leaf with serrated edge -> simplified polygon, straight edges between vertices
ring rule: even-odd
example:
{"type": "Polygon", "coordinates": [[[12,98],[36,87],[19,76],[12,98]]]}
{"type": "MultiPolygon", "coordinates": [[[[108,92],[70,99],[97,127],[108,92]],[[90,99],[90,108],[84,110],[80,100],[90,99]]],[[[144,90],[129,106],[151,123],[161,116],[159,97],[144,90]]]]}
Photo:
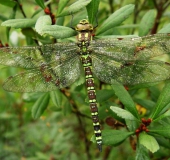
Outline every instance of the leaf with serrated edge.
{"type": "Polygon", "coordinates": [[[145,133],[140,133],[139,136],[139,143],[143,145],[144,146],[153,153],[159,150],[159,145],[154,137],[149,135],[145,133]]]}
{"type": "Polygon", "coordinates": [[[118,107],[111,106],[110,109],[114,112],[120,117],[124,119],[133,120],[139,120],[135,118],[129,111],[122,109],[118,107]]]}

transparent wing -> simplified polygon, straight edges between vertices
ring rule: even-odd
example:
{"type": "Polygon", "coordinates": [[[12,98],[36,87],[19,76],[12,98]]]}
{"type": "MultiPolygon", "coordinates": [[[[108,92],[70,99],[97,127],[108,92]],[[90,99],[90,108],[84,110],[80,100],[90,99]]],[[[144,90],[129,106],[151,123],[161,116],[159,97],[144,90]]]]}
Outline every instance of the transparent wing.
{"type": "Polygon", "coordinates": [[[168,79],[170,78],[170,64],[165,62],[153,60],[116,60],[112,58],[112,59],[107,56],[94,56],[94,54],[92,58],[93,64],[93,71],[97,78],[106,83],[112,84],[115,81],[119,82],[125,85],[134,85],[144,83],[149,83],[156,82],[168,79]]]}
{"type": "Polygon", "coordinates": [[[58,64],[62,64],[66,62],[65,61],[77,55],[76,54],[77,47],[75,43],[57,43],[55,44],[51,44],[39,46],[31,47],[6,47],[0,48],[0,64],[4,65],[11,66],[26,68],[34,68],[39,67],[43,64],[41,63],[47,64],[54,63],[58,64]]]}
{"type": "Polygon", "coordinates": [[[115,39],[91,41],[91,49],[93,52],[93,54],[99,55],[103,56],[103,55],[114,58],[118,60],[147,60],[148,58],[152,58],[160,55],[170,53],[170,34],[154,34],[156,35],[144,36],[146,37],[133,38],[129,38],[121,39],[123,38],[115,39]]]}
{"type": "Polygon", "coordinates": [[[80,76],[81,70],[81,61],[80,61],[78,56],[74,57],[69,60],[64,64],[56,65],[55,64],[51,65],[47,65],[42,64],[40,68],[32,69],[27,70],[27,71],[8,78],[3,85],[3,88],[8,91],[17,92],[47,92],[52,90],[56,90],[58,88],[63,88],[70,85],[80,76]]]}

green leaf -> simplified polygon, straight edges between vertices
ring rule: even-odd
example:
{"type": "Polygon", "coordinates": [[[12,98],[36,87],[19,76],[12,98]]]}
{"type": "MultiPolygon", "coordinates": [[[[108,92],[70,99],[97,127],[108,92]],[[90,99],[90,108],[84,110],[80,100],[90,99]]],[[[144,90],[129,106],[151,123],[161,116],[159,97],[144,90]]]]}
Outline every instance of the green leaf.
{"type": "Polygon", "coordinates": [[[41,35],[47,34],[48,35],[52,36],[56,38],[65,38],[70,37],[76,35],[76,33],[73,29],[66,27],[55,25],[51,25],[51,19],[47,14],[46,16],[42,16],[39,18],[38,19],[35,26],[36,31],[41,35]]]}
{"type": "Polygon", "coordinates": [[[125,105],[126,109],[138,119],[140,120],[139,115],[134,102],[133,101],[131,97],[127,91],[120,83],[114,82],[113,83],[115,84],[112,84],[112,87],[115,92],[115,93],[123,104],[125,105]]]}
{"type": "Polygon", "coordinates": [[[0,0],[0,4],[10,7],[14,7],[17,3],[16,1],[6,0],[0,0]]]}
{"type": "Polygon", "coordinates": [[[143,145],[137,144],[137,150],[135,160],[150,160],[149,156],[148,151],[143,145]]]}
{"type": "Polygon", "coordinates": [[[35,93],[24,93],[22,97],[22,99],[26,102],[34,102],[41,96],[45,94],[43,93],[33,92],[35,93]]]}
{"type": "Polygon", "coordinates": [[[136,121],[137,120],[129,111],[122,109],[118,107],[111,106],[110,109],[114,112],[120,117],[124,119],[133,120],[134,121],[135,120],[136,121]]]}
{"type": "Polygon", "coordinates": [[[168,140],[166,140],[168,139],[161,136],[157,136],[155,137],[159,145],[167,148],[170,149],[170,141],[168,140]]]}
{"type": "Polygon", "coordinates": [[[167,117],[170,117],[170,110],[167,111],[163,114],[161,115],[157,118],[152,121],[155,122],[167,117]]]}
{"type": "Polygon", "coordinates": [[[155,102],[151,101],[152,100],[142,99],[135,99],[135,102],[140,105],[143,106],[145,107],[143,108],[146,108],[148,110],[152,110],[154,105],[155,105],[155,102]]]}
{"type": "Polygon", "coordinates": [[[58,5],[57,14],[58,15],[61,13],[66,6],[68,4],[69,0],[60,0],[58,5]]]}
{"type": "Polygon", "coordinates": [[[47,15],[39,17],[35,25],[35,30],[41,35],[45,34],[44,33],[43,30],[44,26],[50,26],[52,24],[50,16],[47,15]]]}
{"type": "Polygon", "coordinates": [[[62,108],[63,114],[65,115],[70,114],[72,110],[72,106],[70,102],[69,103],[68,99],[64,98],[63,100],[64,102],[62,108]]]}
{"type": "Polygon", "coordinates": [[[160,30],[159,31],[158,33],[170,33],[170,23],[165,26],[160,30]]]}
{"type": "Polygon", "coordinates": [[[5,21],[9,19],[8,18],[1,14],[0,15],[0,19],[1,21],[5,21]]]}
{"type": "Polygon", "coordinates": [[[77,1],[71,5],[67,8],[64,9],[63,12],[62,12],[57,16],[62,16],[71,15],[79,11],[86,6],[92,1],[90,0],[79,0],[77,1]]]}
{"type": "Polygon", "coordinates": [[[156,16],[156,11],[154,8],[153,10],[149,10],[143,17],[139,25],[139,36],[144,36],[148,34],[152,28],[154,24],[156,16]]]}
{"type": "Polygon", "coordinates": [[[165,84],[164,88],[163,88],[161,93],[158,99],[156,106],[153,111],[151,117],[152,120],[156,119],[161,113],[162,112],[164,111],[164,113],[166,108],[167,110],[167,107],[170,102],[170,93],[169,95],[170,91],[170,82],[169,82],[165,84]]]}
{"type": "Polygon", "coordinates": [[[143,145],[144,146],[153,153],[159,150],[159,145],[154,137],[149,135],[145,133],[141,133],[140,135],[139,133],[139,144],[143,145]]]}
{"type": "Polygon", "coordinates": [[[114,90],[102,89],[104,90],[100,90],[96,92],[97,96],[97,102],[101,103],[102,102],[106,101],[110,98],[114,96],[116,94],[112,91],[114,90]]]}
{"type": "Polygon", "coordinates": [[[39,35],[35,32],[36,31],[31,28],[24,28],[21,30],[23,34],[27,37],[33,37],[35,38],[39,35]]]}
{"type": "Polygon", "coordinates": [[[51,91],[50,94],[51,99],[53,103],[57,108],[61,108],[62,104],[62,95],[60,91],[61,90],[54,90],[56,91],[51,91]]]}
{"type": "Polygon", "coordinates": [[[167,138],[170,138],[170,126],[163,127],[161,126],[162,127],[157,127],[153,129],[149,129],[150,132],[158,134],[167,138]]]}
{"type": "Polygon", "coordinates": [[[18,28],[24,28],[33,27],[35,24],[36,20],[34,19],[12,19],[5,21],[0,25],[4,26],[18,28]]]}
{"type": "Polygon", "coordinates": [[[98,8],[100,0],[93,0],[86,6],[88,15],[88,19],[91,24],[93,24],[94,20],[96,20],[97,16],[98,8]]]}
{"type": "Polygon", "coordinates": [[[101,27],[97,30],[96,35],[98,35],[108,30],[109,29],[110,29],[121,24],[124,20],[128,18],[131,13],[132,13],[134,9],[134,5],[132,4],[128,4],[130,5],[127,5],[121,8],[115,12],[111,15],[110,15],[108,19],[105,20],[101,27]]]}
{"type": "Polygon", "coordinates": [[[38,5],[43,9],[45,9],[44,0],[35,0],[38,5]]]}
{"type": "Polygon", "coordinates": [[[49,93],[46,93],[39,98],[38,99],[35,103],[32,108],[32,117],[35,119],[39,118],[43,113],[46,108],[47,108],[49,101],[50,96],[49,93]]]}
{"type": "MultiPolygon", "coordinates": [[[[121,143],[127,138],[131,135],[135,133],[134,132],[130,132],[118,130],[103,130],[102,133],[103,144],[108,145],[115,146],[120,144],[121,143]]],[[[93,135],[91,139],[91,142],[92,140],[95,144],[95,136],[93,135]]]]}
{"type": "Polygon", "coordinates": [[[85,98],[86,98],[85,94],[80,92],[81,91],[75,91],[71,92],[71,99],[75,102],[77,102],[82,105],[87,105],[86,101],[85,103],[85,98]]]}

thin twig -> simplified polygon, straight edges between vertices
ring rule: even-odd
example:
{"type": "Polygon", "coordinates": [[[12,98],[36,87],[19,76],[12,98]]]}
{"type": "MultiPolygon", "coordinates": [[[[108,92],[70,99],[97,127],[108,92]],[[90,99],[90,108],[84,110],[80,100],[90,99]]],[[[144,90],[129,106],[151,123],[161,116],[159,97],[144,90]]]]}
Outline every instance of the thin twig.
{"type": "Polygon", "coordinates": [[[14,0],[17,2],[22,14],[23,14],[24,18],[26,18],[26,15],[23,9],[22,4],[20,4],[18,0],[14,0]]]}

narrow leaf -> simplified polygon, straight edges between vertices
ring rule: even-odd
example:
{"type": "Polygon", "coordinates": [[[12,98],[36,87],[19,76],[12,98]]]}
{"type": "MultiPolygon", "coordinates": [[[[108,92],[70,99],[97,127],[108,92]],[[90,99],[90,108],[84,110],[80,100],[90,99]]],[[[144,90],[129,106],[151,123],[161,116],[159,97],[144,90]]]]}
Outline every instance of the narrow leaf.
{"type": "Polygon", "coordinates": [[[6,0],[0,0],[0,4],[5,5],[3,6],[13,7],[18,3],[16,1],[6,0]]]}
{"type": "Polygon", "coordinates": [[[54,105],[58,108],[61,108],[62,102],[62,96],[60,90],[55,90],[57,91],[52,91],[50,92],[50,96],[54,105]]]}
{"type": "Polygon", "coordinates": [[[162,112],[164,111],[165,113],[165,109],[168,109],[168,105],[170,102],[170,93],[169,95],[170,91],[170,82],[169,82],[165,84],[164,88],[163,88],[161,93],[158,99],[156,106],[153,111],[151,117],[153,120],[157,118],[157,116],[161,114],[161,112],[162,112]]]}
{"type": "Polygon", "coordinates": [[[77,1],[71,5],[67,8],[64,9],[63,12],[60,12],[62,13],[57,16],[64,16],[73,14],[79,11],[86,6],[92,1],[90,0],[79,0],[77,1]]]}
{"type": "Polygon", "coordinates": [[[96,95],[97,93],[97,102],[101,103],[102,102],[106,101],[110,98],[114,96],[114,94],[113,90],[110,90],[105,89],[97,91],[96,95]]]}
{"type": "Polygon", "coordinates": [[[170,33],[170,23],[168,24],[160,30],[159,31],[158,33],[170,33]]]}
{"type": "Polygon", "coordinates": [[[96,35],[98,35],[108,30],[109,29],[110,29],[121,24],[124,20],[128,18],[131,13],[132,13],[134,9],[134,5],[130,4],[128,5],[127,5],[121,8],[115,12],[111,15],[110,15],[108,19],[106,19],[102,25],[98,30],[96,33],[96,35]]]}
{"type": "Polygon", "coordinates": [[[97,17],[98,8],[100,0],[93,0],[86,6],[88,15],[88,19],[91,24],[93,24],[94,21],[97,17]]]}
{"type": "Polygon", "coordinates": [[[1,21],[5,21],[9,19],[8,18],[1,14],[0,15],[0,19],[1,21]]]}
{"type": "Polygon", "coordinates": [[[163,114],[159,116],[159,117],[154,120],[154,122],[155,122],[167,117],[170,117],[170,110],[167,111],[163,114]]]}
{"type": "Polygon", "coordinates": [[[32,93],[31,92],[29,93],[24,93],[22,97],[22,99],[26,102],[35,102],[39,97],[44,95],[44,93],[40,93],[36,92],[32,93]]]}
{"type": "Polygon", "coordinates": [[[47,108],[49,101],[49,96],[50,98],[49,93],[46,93],[39,98],[38,99],[35,103],[32,108],[32,117],[35,119],[39,118],[43,113],[46,108],[47,108]]]}
{"type": "Polygon", "coordinates": [[[149,135],[145,133],[141,133],[139,136],[139,143],[144,146],[153,153],[159,150],[159,145],[154,137],[149,135]]]}
{"type": "Polygon", "coordinates": [[[157,136],[155,137],[159,145],[167,148],[170,149],[170,141],[168,140],[166,140],[168,139],[161,136],[157,136]]]}
{"type": "Polygon", "coordinates": [[[153,9],[153,10],[148,11],[143,17],[139,25],[139,36],[144,36],[148,34],[152,28],[154,24],[156,16],[156,10],[153,9]]]}
{"type": "Polygon", "coordinates": [[[24,28],[33,27],[35,24],[36,20],[34,19],[13,19],[5,21],[0,25],[4,26],[18,28],[24,28]]]}
{"type": "Polygon", "coordinates": [[[41,35],[43,35],[44,34],[43,30],[44,26],[49,25],[51,25],[52,24],[50,16],[46,15],[44,16],[39,17],[35,25],[35,30],[41,35]]]}
{"type": "Polygon", "coordinates": [[[65,38],[70,37],[76,35],[76,33],[73,29],[66,27],[55,25],[51,25],[51,21],[50,17],[46,15],[47,16],[41,16],[37,21],[35,27],[36,31],[41,35],[47,34],[56,38],[65,38]]]}
{"type": "Polygon", "coordinates": [[[129,111],[122,109],[118,107],[111,106],[110,109],[114,112],[120,117],[124,119],[133,120],[137,120],[129,111]]]}
{"type": "Polygon", "coordinates": [[[61,13],[66,6],[69,1],[70,0],[60,0],[58,5],[57,14],[58,15],[61,13]]]}
{"type": "Polygon", "coordinates": [[[43,33],[46,34],[47,34],[54,37],[55,38],[59,39],[60,37],[60,39],[65,38],[71,37],[76,35],[76,33],[73,29],[66,27],[55,25],[51,25],[47,26],[44,26],[43,29],[43,33]]]}
{"type": "Polygon", "coordinates": [[[140,120],[139,115],[137,111],[136,107],[131,97],[125,88],[120,84],[116,82],[112,82],[115,84],[113,85],[112,86],[112,87],[115,92],[115,93],[123,104],[125,105],[126,109],[138,119],[140,120]]]}
{"type": "Polygon", "coordinates": [[[150,158],[148,152],[148,151],[143,145],[137,144],[137,150],[135,160],[150,160],[150,158]]]}
{"type": "Polygon", "coordinates": [[[154,133],[158,134],[167,138],[170,138],[170,126],[163,127],[161,126],[162,127],[157,127],[153,129],[149,129],[149,131],[154,133]]]}
{"type": "Polygon", "coordinates": [[[45,8],[44,1],[45,0],[35,0],[38,5],[43,9],[45,8]]]}
{"type": "MultiPolygon", "coordinates": [[[[134,132],[130,132],[118,130],[103,130],[102,133],[103,144],[108,145],[115,146],[121,143],[127,138],[131,135],[135,133],[134,132]]],[[[91,139],[91,142],[92,140],[95,144],[95,139],[94,134],[91,139]]]]}

